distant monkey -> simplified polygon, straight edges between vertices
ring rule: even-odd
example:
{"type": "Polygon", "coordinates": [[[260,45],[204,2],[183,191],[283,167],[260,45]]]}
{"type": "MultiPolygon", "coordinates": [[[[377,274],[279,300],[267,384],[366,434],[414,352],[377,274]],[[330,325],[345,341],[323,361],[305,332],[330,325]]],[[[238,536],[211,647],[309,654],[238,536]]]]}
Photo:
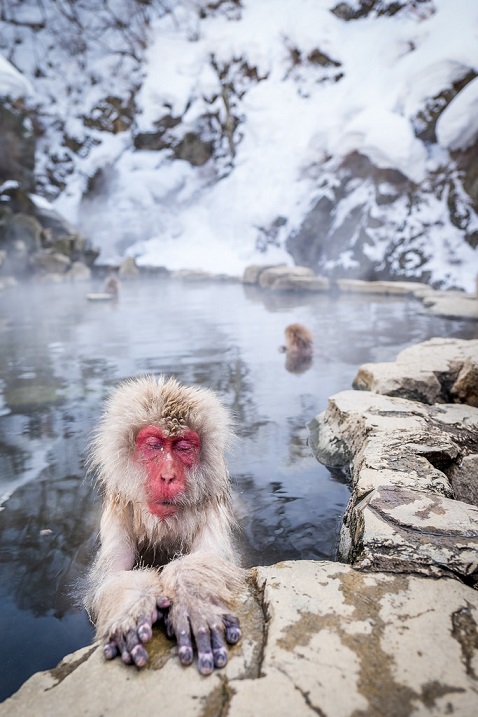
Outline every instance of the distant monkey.
{"type": "Polygon", "coordinates": [[[105,294],[109,294],[115,298],[117,298],[119,294],[120,283],[117,277],[113,276],[109,276],[106,281],[103,290],[105,294]]]}
{"type": "Polygon", "coordinates": [[[288,325],[285,330],[285,336],[286,346],[281,346],[279,350],[286,353],[286,369],[294,373],[301,373],[307,370],[312,365],[313,349],[313,335],[303,324],[297,324],[288,325]]]}
{"type": "Polygon", "coordinates": [[[231,537],[235,523],[232,513],[229,476],[223,454],[232,437],[230,416],[218,397],[208,389],[184,386],[173,378],[147,376],[129,380],[120,385],[110,397],[92,445],[89,468],[95,471],[103,490],[103,511],[100,531],[101,547],[89,575],[85,604],[96,626],[98,637],[102,638],[105,657],[110,659],[119,654],[124,662],[143,667],[149,658],[144,644],[152,637],[152,623],[164,617],[168,634],[176,637],[180,662],[184,665],[192,664],[194,643],[198,654],[198,670],[205,675],[227,664],[226,642],[235,644],[241,637],[239,621],[230,611],[234,599],[243,586],[244,573],[239,566],[231,537]]]}

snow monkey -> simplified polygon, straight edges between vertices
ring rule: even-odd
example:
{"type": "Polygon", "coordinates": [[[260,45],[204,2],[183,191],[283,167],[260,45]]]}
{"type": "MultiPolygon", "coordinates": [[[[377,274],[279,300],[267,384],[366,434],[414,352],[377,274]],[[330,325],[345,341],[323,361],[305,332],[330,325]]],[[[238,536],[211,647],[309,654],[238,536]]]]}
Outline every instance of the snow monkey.
{"type": "Polygon", "coordinates": [[[279,348],[282,352],[286,352],[286,369],[295,373],[301,373],[307,370],[312,365],[313,347],[313,335],[304,325],[296,323],[288,325],[285,330],[285,335],[286,345],[279,348]]]}
{"type": "Polygon", "coordinates": [[[114,276],[111,276],[106,279],[104,286],[104,290],[103,288],[104,293],[108,294],[114,297],[114,298],[118,298],[120,285],[118,278],[114,276]]]}
{"type": "Polygon", "coordinates": [[[88,577],[85,605],[103,642],[104,655],[109,660],[119,654],[125,663],[143,667],[149,658],[145,645],[152,636],[152,624],[163,617],[169,637],[176,637],[180,662],[184,665],[192,664],[194,643],[198,654],[198,670],[205,675],[227,663],[226,642],[234,645],[241,637],[239,621],[230,611],[233,599],[243,587],[244,572],[237,564],[232,538],[235,523],[232,511],[229,480],[224,454],[232,436],[230,415],[218,398],[210,389],[184,386],[174,378],[146,376],[125,381],[112,393],[91,445],[89,469],[96,472],[103,494],[103,510],[100,529],[100,549],[88,577]]]}

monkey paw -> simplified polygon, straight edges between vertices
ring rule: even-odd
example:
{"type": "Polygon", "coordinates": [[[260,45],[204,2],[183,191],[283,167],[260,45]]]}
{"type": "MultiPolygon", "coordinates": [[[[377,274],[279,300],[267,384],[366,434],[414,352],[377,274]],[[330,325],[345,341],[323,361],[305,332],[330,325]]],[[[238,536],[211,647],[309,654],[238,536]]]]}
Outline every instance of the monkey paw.
{"type": "Polygon", "coordinates": [[[151,610],[145,609],[136,616],[131,614],[122,619],[115,621],[108,630],[103,642],[103,653],[106,659],[112,659],[119,654],[125,664],[133,664],[137,667],[142,667],[148,662],[148,654],[144,645],[152,638],[152,625],[163,616],[163,611],[170,606],[169,600],[161,598],[156,601],[156,606],[151,610]]]}
{"type": "MultiPolygon", "coordinates": [[[[198,658],[198,669],[201,674],[208,675],[212,673],[215,668],[223,668],[227,663],[228,659],[226,643],[233,644],[237,643],[241,636],[240,622],[234,615],[227,613],[218,613],[217,606],[207,605],[201,610],[188,609],[187,602],[178,601],[173,603],[171,608],[164,616],[168,637],[176,637],[178,648],[178,654],[181,664],[186,665],[192,664],[194,656],[193,640],[196,646],[198,658]]],[[[160,599],[157,604],[165,605],[160,599]]]]}

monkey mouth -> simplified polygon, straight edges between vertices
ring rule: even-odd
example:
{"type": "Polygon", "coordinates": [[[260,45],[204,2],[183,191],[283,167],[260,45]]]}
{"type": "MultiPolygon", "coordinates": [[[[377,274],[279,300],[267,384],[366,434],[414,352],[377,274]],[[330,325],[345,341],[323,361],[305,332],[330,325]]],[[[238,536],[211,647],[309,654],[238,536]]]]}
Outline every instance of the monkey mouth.
{"type": "Polygon", "coordinates": [[[171,501],[150,501],[148,504],[149,509],[152,514],[161,519],[173,516],[178,510],[179,506],[175,502],[171,501]]]}

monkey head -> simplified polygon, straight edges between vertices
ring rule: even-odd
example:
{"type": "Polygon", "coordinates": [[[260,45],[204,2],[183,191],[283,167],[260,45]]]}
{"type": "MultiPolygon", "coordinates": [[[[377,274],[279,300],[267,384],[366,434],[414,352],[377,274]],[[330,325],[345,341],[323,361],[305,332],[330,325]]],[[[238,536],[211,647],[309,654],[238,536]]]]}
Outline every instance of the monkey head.
{"type": "Polygon", "coordinates": [[[224,453],[231,439],[231,420],[228,412],[213,392],[203,388],[183,386],[174,378],[146,376],[124,381],[110,396],[93,442],[89,468],[95,470],[106,496],[134,504],[138,503],[159,519],[172,518],[179,511],[188,507],[196,507],[203,501],[221,497],[227,483],[227,472],[224,453]]]}

